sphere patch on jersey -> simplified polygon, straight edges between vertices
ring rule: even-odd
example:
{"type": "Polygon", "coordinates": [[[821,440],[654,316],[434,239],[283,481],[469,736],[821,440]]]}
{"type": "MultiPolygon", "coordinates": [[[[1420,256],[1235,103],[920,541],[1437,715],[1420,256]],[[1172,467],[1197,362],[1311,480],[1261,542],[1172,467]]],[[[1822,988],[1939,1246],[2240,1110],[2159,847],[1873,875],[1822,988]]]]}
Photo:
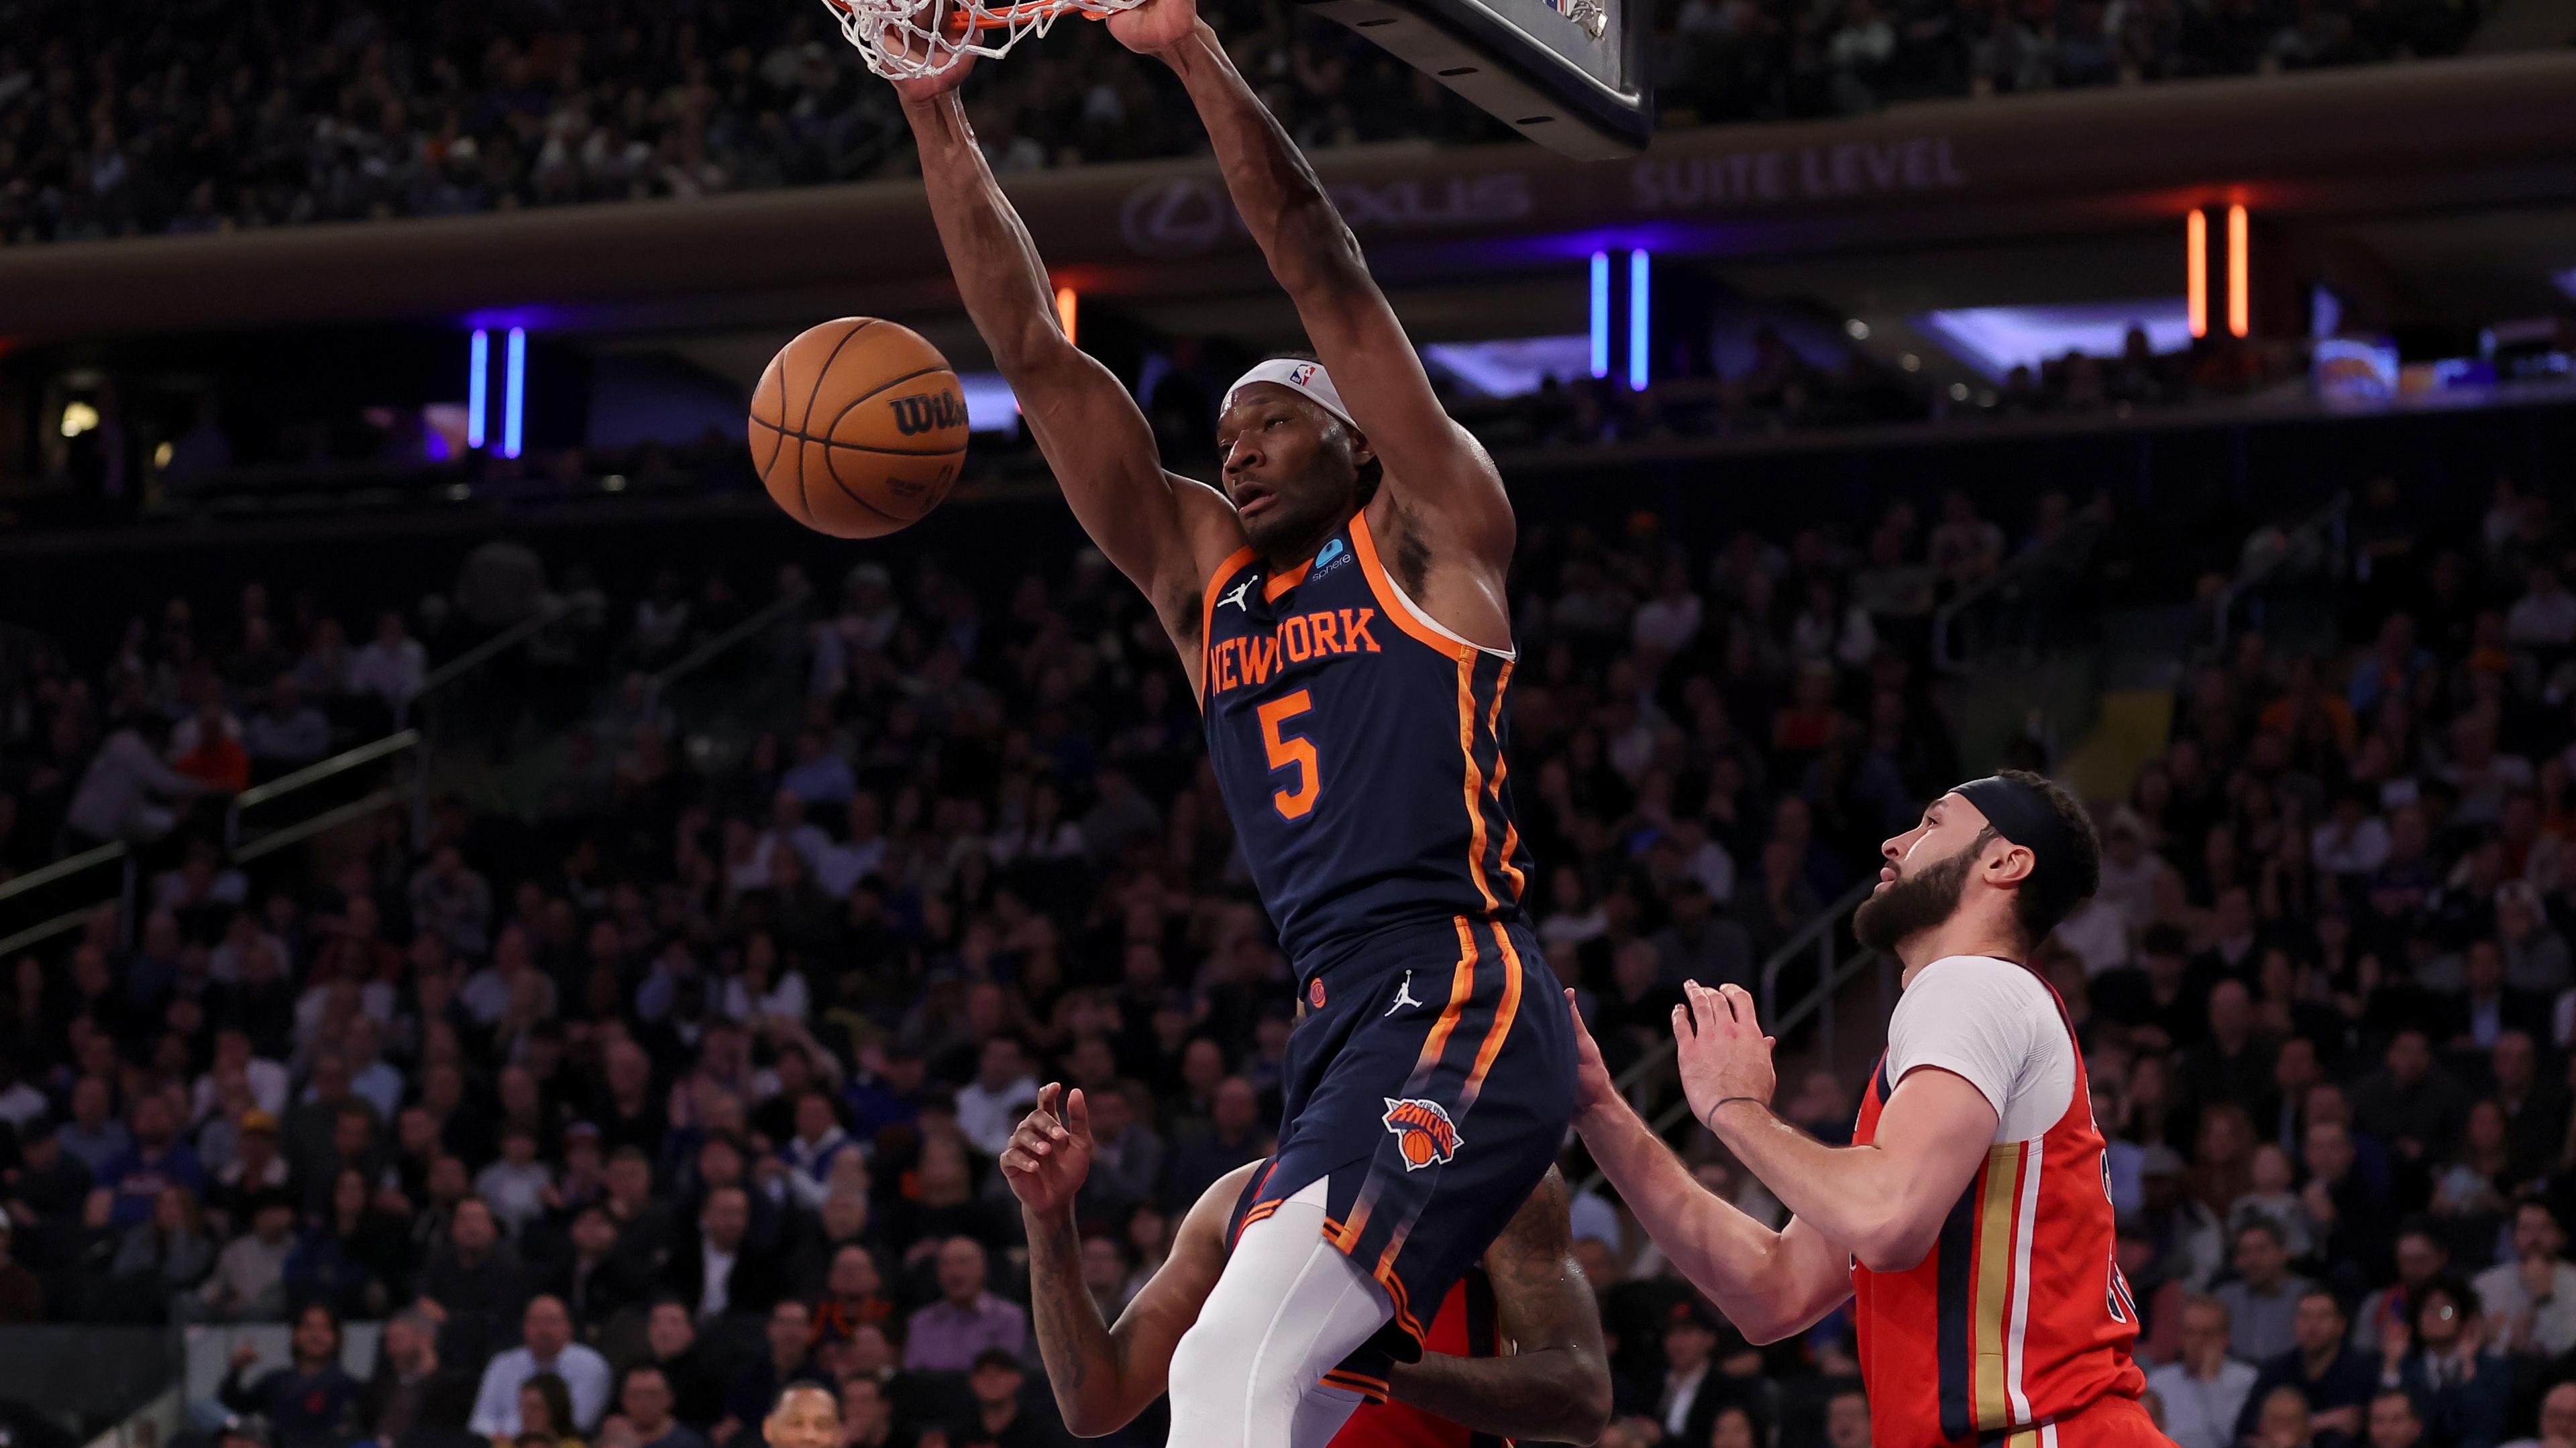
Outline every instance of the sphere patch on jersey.
{"type": "Polygon", "coordinates": [[[1436,1163],[1445,1164],[1452,1160],[1462,1142],[1453,1121],[1442,1104],[1423,1098],[1383,1098],[1387,1109],[1382,1119],[1387,1130],[1398,1138],[1400,1151],[1408,1172],[1436,1163]]]}

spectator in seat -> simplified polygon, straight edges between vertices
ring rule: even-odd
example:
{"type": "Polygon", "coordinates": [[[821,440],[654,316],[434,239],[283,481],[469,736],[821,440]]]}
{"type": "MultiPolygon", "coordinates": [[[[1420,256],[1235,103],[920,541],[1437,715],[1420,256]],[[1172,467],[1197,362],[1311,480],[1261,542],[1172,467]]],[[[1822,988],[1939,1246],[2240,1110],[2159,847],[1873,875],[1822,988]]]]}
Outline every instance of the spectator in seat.
{"type": "Polygon", "coordinates": [[[2375,1274],[2386,1260],[2394,1224],[2392,1201],[2386,1188],[2362,1169],[2351,1128],[2341,1120],[2312,1119],[2305,1136],[2302,1157],[2309,1178],[2300,1197],[2330,1270],[2341,1268],[2375,1274]]]}
{"type": "Polygon", "coordinates": [[[2494,1101],[2506,1119],[2507,1175],[2517,1181],[2530,1181],[2554,1166],[2568,1134],[2571,1101],[2565,1087],[2540,1077],[2536,1044],[2528,1030],[2512,1029],[2500,1032],[2488,1056],[2494,1084],[2494,1101]]]}
{"type": "Polygon", "coordinates": [[[490,1448],[586,1448],[581,1435],[569,1427],[572,1412],[568,1387],[561,1377],[551,1372],[539,1372],[528,1379],[519,1390],[520,1431],[511,1439],[494,1438],[490,1448]]]}
{"type": "Polygon", "coordinates": [[[2507,1430],[2513,1402],[2513,1370],[2502,1353],[2492,1349],[2475,1290],[2455,1280],[2444,1280],[2425,1292],[2416,1307],[2412,1353],[2393,1334],[2381,1346],[2381,1379],[2403,1387],[2420,1412],[2429,1435],[2454,1448],[2497,1448],[2507,1430]]]}
{"type": "Polygon", "coordinates": [[[2277,1110],[2274,1082],[2275,1047],[2256,1033],[2253,1000],[2245,984],[2234,978],[2219,980],[2208,992],[2206,1012],[2207,1035],[2179,1055],[2175,1077],[2185,1104],[2184,1129],[2197,1133],[2199,1112],[2213,1106],[2232,1105],[2243,1108],[2257,1123],[2271,1118],[2277,1110]]]}
{"type": "Polygon", "coordinates": [[[2375,1394],[2369,1405],[2367,1439],[2370,1448],[2418,1448],[2423,1442],[2423,1421],[2414,1397],[2404,1388],[2386,1388],[2375,1394]]]}
{"type": "Polygon", "coordinates": [[[425,652],[420,642],[410,637],[400,612],[387,611],[380,616],[372,639],[354,653],[349,676],[353,690],[376,694],[390,708],[400,710],[420,691],[426,676],[425,652]]]}
{"type": "Polygon", "coordinates": [[[607,1362],[595,1350],[573,1340],[571,1318],[560,1299],[540,1295],[528,1302],[522,1321],[523,1344],[495,1355],[485,1369],[467,1427],[478,1435],[515,1439],[524,1427],[519,1400],[520,1389],[541,1371],[560,1377],[569,1389],[572,1406],[571,1431],[580,1432],[597,1423],[610,1395],[611,1374],[607,1362]]]}
{"type": "Polygon", "coordinates": [[[416,928],[442,936],[458,953],[480,957],[489,947],[488,931],[493,909],[492,891],[483,877],[466,866],[462,853],[452,844],[438,848],[428,865],[413,876],[409,888],[409,900],[416,928]]]}
{"type": "MultiPolygon", "coordinates": [[[[434,1307],[433,1315],[442,1323],[441,1346],[442,1355],[459,1362],[479,1361],[493,1352],[510,1322],[524,1318],[529,1292],[526,1269],[513,1245],[501,1239],[498,1225],[487,1204],[469,1195],[456,1202],[444,1240],[432,1247],[418,1284],[420,1299],[434,1307]]],[[[498,1429],[478,1426],[477,1431],[488,1437],[498,1429]]],[[[507,1405],[515,1415],[515,1400],[507,1405]]]]}
{"type": "Polygon", "coordinates": [[[697,1229],[671,1254],[664,1279],[689,1305],[700,1324],[728,1313],[766,1313],[777,1301],[782,1290],[775,1254],[746,1248],[752,1220],[749,1197],[741,1186],[729,1185],[710,1189],[701,1207],[697,1229]]]}
{"type": "Polygon", "coordinates": [[[2322,1441],[2314,1429],[2312,1415],[2304,1397],[2295,1388],[2275,1388],[2248,1411],[2255,1419],[2254,1428],[2242,1439],[2248,1448],[2309,1448],[2322,1441]]]}
{"type": "Polygon", "coordinates": [[[803,1301],[790,1297],[781,1299],[771,1310],[764,1332],[765,1351],[738,1371],[726,1391],[726,1415],[712,1436],[719,1446],[738,1439],[746,1426],[764,1420],[781,1391],[797,1382],[824,1380],[812,1357],[813,1316],[803,1301]]]}
{"type": "Polygon", "coordinates": [[[70,1099],[70,1119],[52,1135],[65,1157],[79,1164],[92,1180],[101,1180],[103,1169],[132,1154],[134,1138],[124,1123],[113,1118],[113,1089],[108,1079],[98,1076],[83,1076],[73,1086],[70,1099]]]}
{"type": "MultiPolygon", "coordinates": [[[[711,1429],[724,1413],[724,1385],[709,1364],[707,1352],[699,1342],[696,1323],[687,1304],[668,1297],[654,1304],[645,1322],[649,1364],[662,1374],[662,1388],[668,1395],[665,1411],[701,1434],[711,1429]]],[[[634,1409],[626,1408],[631,1419],[634,1409]]]]}
{"type": "Polygon", "coordinates": [[[2459,1084],[2435,1065],[2428,1034],[2420,1027],[2405,1026],[2395,1031],[2385,1053],[2382,1067],[2357,1083],[2351,1094],[2355,1125],[2410,1161],[2423,1161],[2428,1151],[2439,1153],[2444,1145],[2459,1138],[2471,1099],[2459,1084]]]}
{"type": "Polygon", "coordinates": [[[1208,1130],[1176,1142],[1171,1151],[1166,1200],[1179,1202],[1192,1201],[1211,1183],[1235,1167],[1258,1158],[1267,1150],[1267,1136],[1260,1124],[1257,1093],[1241,1076],[1228,1076],[1219,1082],[1212,1097],[1208,1130]]]}
{"type": "Polygon", "coordinates": [[[2289,1271],[2289,1256],[2279,1227],[2267,1219],[2255,1218],[2238,1231],[2234,1239],[2233,1263],[2237,1277],[2215,1289],[2217,1298],[2228,1308],[2231,1319],[2231,1351],[2248,1361],[2263,1361],[2287,1351],[2295,1344],[2295,1321],[2301,1297],[2313,1284],[2289,1271]]]}
{"type": "Polygon", "coordinates": [[[779,1152],[788,1170],[786,1179],[793,1202],[806,1211],[819,1211],[831,1191],[834,1166],[844,1153],[856,1154],[859,1145],[842,1129],[832,1099],[820,1089],[809,1089],[795,1101],[795,1134],[779,1152]]]}
{"type": "Polygon", "coordinates": [[[782,1391],[762,1422],[760,1436],[768,1448],[844,1448],[845,1428],[840,1415],[840,1397],[834,1386],[827,1382],[793,1385],[782,1391]]]}
{"type": "Polygon", "coordinates": [[[270,687],[267,707],[244,723],[243,744],[252,765],[264,777],[272,778],[323,758],[330,750],[330,725],[321,711],[305,701],[302,686],[293,672],[278,675],[270,687]]]}
{"type": "MultiPolygon", "coordinates": [[[[839,1397],[842,1426],[842,1448],[898,1448],[900,1441],[897,1437],[892,1407],[883,1384],[873,1378],[860,1375],[847,1375],[840,1380],[839,1397]]],[[[2546,1448],[2576,1448],[2572,1445],[2552,1443],[2546,1448]]]]}
{"type": "Polygon", "coordinates": [[[2377,1381],[2377,1364],[2346,1342],[2347,1319],[2336,1296],[2325,1288],[2311,1287],[2299,1299],[2293,1326],[2295,1341],[2289,1349],[2262,1362],[2235,1429],[2239,1440],[2264,1437],[2257,1416],[2269,1417],[2273,1395],[2282,1390],[2294,1391],[2304,1401],[2310,1428],[2321,1448],[2350,1448],[2363,1430],[2366,1405],[2377,1381]]]}
{"type": "Polygon", "coordinates": [[[2534,1437],[2515,1440],[2508,1448],[2576,1448],[2576,1381],[2562,1380],[2547,1390],[2541,1400],[2538,1411],[2538,1435],[2534,1437]]]}
{"type": "Polygon", "coordinates": [[[547,1291],[563,1300],[586,1337],[618,1312],[637,1303],[643,1295],[629,1259],[618,1251],[618,1231],[604,1206],[595,1202],[577,1210],[567,1234],[571,1251],[548,1277],[547,1291]]]}
{"type": "Polygon", "coordinates": [[[1027,1063],[1025,1049],[1018,1038],[1002,1034],[982,1043],[976,1077],[956,1093],[958,1126],[967,1139],[988,1157],[997,1156],[1008,1145],[1012,1132],[1037,1098],[1038,1084],[1027,1063]]]}
{"type": "Polygon", "coordinates": [[[2412,1332],[2413,1306],[2450,1267],[2450,1251],[2430,1222],[2420,1219],[2410,1220],[2397,1234],[2394,1252],[2398,1280],[2365,1298],[2355,1320],[2352,1343],[2364,1352],[2376,1354],[2383,1339],[2394,1330],[2412,1332]]]}
{"type": "Polygon", "coordinates": [[[894,1318],[896,1310],[892,1300],[884,1293],[882,1276],[872,1252],[861,1243],[844,1244],[833,1254],[824,1285],[825,1291],[813,1314],[813,1337],[817,1347],[840,1344],[854,1337],[860,1327],[873,1324],[881,1326],[894,1318]]]}
{"type": "Polygon", "coordinates": [[[110,1224],[122,1227],[140,1223],[151,1215],[158,1196],[166,1187],[179,1186],[201,1196],[208,1183],[193,1148],[178,1136],[176,1120],[168,1099],[156,1092],[136,1099],[131,1116],[132,1145],[99,1165],[98,1180],[115,1195],[110,1224]]]}
{"type": "Polygon", "coordinates": [[[221,688],[208,686],[194,716],[173,732],[171,766],[179,773],[197,781],[205,790],[229,794],[241,792],[250,783],[250,759],[238,736],[236,724],[225,705],[221,688]]]}
{"type": "Polygon", "coordinates": [[[476,1384],[472,1376],[448,1366],[438,1357],[436,1324],[419,1309],[406,1309],[387,1320],[382,1337],[382,1360],[362,1393],[357,1416],[362,1431],[381,1448],[460,1448],[474,1404],[476,1384]]]}
{"type": "Polygon", "coordinates": [[[618,1398],[621,1414],[637,1448],[709,1448],[708,1438],[672,1415],[672,1389],[659,1368],[647,1362],[628,1369],[618,1398]]]}
{"type": "Polygon", "coordinates": [[[236,1347],[218,1395],[225,1407],[236,1413],[261,1415],[270,1423],[276,1448],[344,1448],[359,1431],[357,1409],[362,1387],[341,1365],[342,1335],[339,1319],[326,1307],[315,1303],[298,1313],[290,1339],[291,1363],[248,1384],[244,1375],[260,1356],[256,1346],[246,1341],[236,1347]]]}
{"type": "Polygon", "coordinates": [[[972,1238],[957,1235],[942,1243],[937,1255],[937,1279],[941,1299],[915,1310],[908,1321],[903,1364],[908,1371],[971,1371],[978,1354],[988,1348],[999,1348],[1016,1355],[1027,1350],[1027,1316],[1024,1309],[987,1291],[988,1262],[984,1247],[972,1238]]]}
{"type": "Polygon", "coordinates": [[[988,1348],[976,1356],[968,1381],[975,1407],[972,1417],[952,1431],[951,1442],[963,1444],[991,1444],[995,1448],[1051,1448],[1057,1439],[1050,1426],[1031,1419],[1021,1400],[1026,1375],[1016,1355],[999,1348],[988,1348]]]}
{"type": "Polygon", "coordinates": [[[269,1192],[249,1199],[244,1217],[251,1230],[229,1242],[217,1256],[214,1271],[197,1291],[201,1315],[210,1321],[269,1322],[284,1320],[287,1301],[284,1267],[295,1246],[296,1208],[284,1192],[269,1192]]]}
{"type": "Polygon", "coordinates": [[[2576,1348],[2576,1266],[2565,1260],[2566,1234],[2548,1202],[2528,1197],[2516,1206],[2512,1226],[2512,1259],[2478,1273],[2471,1284],[2486,1315],[2486,1340],[2510,1351],[2556,1357],[2576,1348]]]}
{"type": "Polygon", "coordinates": [[[111,732],[90,760],[63,816],[76,843],[152,840],[168,833],[176,821],[175,803],[192,799],[216,787],[199,777],[166,764],[161,757],[168,738],[168,723],[155,715],[143,715],[111,732]]]}

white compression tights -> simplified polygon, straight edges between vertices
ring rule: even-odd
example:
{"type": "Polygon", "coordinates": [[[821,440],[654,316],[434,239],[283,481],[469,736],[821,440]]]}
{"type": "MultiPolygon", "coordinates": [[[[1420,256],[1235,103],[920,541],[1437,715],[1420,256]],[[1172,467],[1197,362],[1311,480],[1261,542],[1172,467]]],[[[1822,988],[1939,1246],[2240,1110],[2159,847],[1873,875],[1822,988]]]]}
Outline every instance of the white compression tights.
{"type": "Polygon", "coordinates": [[[1169,1374],[1172,1448],[1324,1448],[1361,1400],[1356,1394],[1320,1385],[1319,1379],[1390,1320],[1392,1309],[1381,1289],[1323,1236],[1327,1184],[1320,1179],[1244,1230],[1200,1315],[1175,1351],[1169,1374]]]}

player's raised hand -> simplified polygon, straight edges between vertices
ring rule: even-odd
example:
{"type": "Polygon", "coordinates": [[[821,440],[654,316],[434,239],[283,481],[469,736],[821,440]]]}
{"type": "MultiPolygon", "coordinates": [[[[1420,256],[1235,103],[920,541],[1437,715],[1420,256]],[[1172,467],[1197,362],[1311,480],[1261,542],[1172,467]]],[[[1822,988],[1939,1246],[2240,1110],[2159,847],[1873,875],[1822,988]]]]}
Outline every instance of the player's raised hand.
{"type": "Polygon", "coordinates": [[[1041,1089],[1036,1107],[1020,1123],[999,1159],[1005,1180],[1028,1212],[1044,1215],[1067,1210],[1086,1179],[1093,1149],[1086,1099],[1079,1087],[1067,1093],[1059,1083],[1050,1083],[1041,1089]]]}
{"type": "Polygon", "coordinates": [[[1673,1017],[1680,1077],[1697,1119],[1708,1124],[1719,1105],[1736,1098],[1749,1098],[1767,1106],[1777,1085],[1772,1057],[1774,1039],[1762,1033],[1751,994],[1731,983],[1711,991],[1692,980],[1684,985],[1686,1003],[1674,1008],[1673,1017]]]}
{"type": "Polygon", "coordinates": [[[1594,1111],[1617,1105],[1620,1100],[1616,1087],[1597,1045],[1582,1018],[1573,988],[1565,988],[1564,997],[1571,1020],[1576,1053],[1575,1111],[1578,1126],[1585,1117],[1594,1111]]]}
{"type": "Polygon", "coordinates": [[[1146,0],[1135,8],[1109,16],[1106,23],[1113,37],[1128,48],[1141,54],[1157,54],[1176,45],[1193,33],[1197,21],[1195,0],[1146,0]]]}

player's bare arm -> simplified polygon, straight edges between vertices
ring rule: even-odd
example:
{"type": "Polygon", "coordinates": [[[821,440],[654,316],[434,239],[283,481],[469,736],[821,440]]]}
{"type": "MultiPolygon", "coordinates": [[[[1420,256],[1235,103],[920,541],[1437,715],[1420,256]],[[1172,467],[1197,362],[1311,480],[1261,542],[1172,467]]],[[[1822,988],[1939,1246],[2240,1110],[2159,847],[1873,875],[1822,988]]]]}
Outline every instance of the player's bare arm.
{"type": "Polygon", "coordinates": [[[1553,1168],[1482,1259],[1493,1289],[1498,1325],[1511,1350],[1500,1356],[1474,1358],[1428,1352],[1418,1363],[1392,1363],[1387,1373],[1390,1397],[1479,1433],[1549,1442],[1588,1443],[1600,1436],[1610,1419],[1611,1385],[1598,1308],[1573,1250],[1566,1183],[1553,1168]]]}
{"type": "Polygon", "coordinates": [[[1252,1168],[1245,1165],[1212,1184],[1186,1215],[1166,1260],[1113,1324],[1104,1321],[1082,1278],[1073,1202],[1088,1174],[1092,1142],[1084,1093],[1050,1083],[999,1158],[1005,1179],[1021,1203],[1028,1242],[1032,1320],[1047,1376],[1068,1429],[1079,1436],[1098,1436],[1121,1428],[1164,1392],[1174,1348],[1197,1319],[1224,1266],[1223,1230],[1230,1205],[1252,1168]]]}
{"type": "Polygon", "coordinates": [[[1982,1092],[1960,1075],[1928,1065],[1909,1072],[1886,1101],[1874,1144],[1832,1148],[1778,1118],[1768,1108],[1774,1085],[1771,1038],[1762,1034],[1751,995],[1733,984],[1708,990],[1686,983],[1687,1002],[1673,1013],[1680,1073],[1695,1114],[1780,1201],[1874,1271],[1902,1271],[1919,1263],[1937,1240],[1942,1221],[1986,1161],[1999,1116],[1982,1092]]]}
{"type": "Polygon", "coordinates": [[[1517,536],[1511,505],[1492,461],[1478,442],[1446,414],[1406,333],[1368,271],[1358,243],[1306,160],[1234,66],[1211,29],[1196,18],[1192,0],[1153,0],[1109,21],[1113,33],[1133,49],[1157,55],[1177,71],[1203,120],[1235,206],[1296,308],[1317,354],[1347,400],[1368,448],[1385,466],[1385,481],[1368,514],[1408,592],[1435,616],[1474,642],[1505,648],[1510,636],[1505,576],[1517,536]]]}
{"type": "Polygon", "coordinates": [[[1773,1230],[1704,1188],[1617,1092],[1595,1044],[1577,1014],[1575,1024],[1578,1059],[1576,1125],[1591,1155],[1668,1259],[1749,1340],[1766,1344],[1805,1330],[1851,1296],[1846,1253],[1810,1223],[1794,1216],[1784,1229],[1773,1230]]]}
{"type": "Polygon", "coordinates": [[[955,88],[971,67],[962,62],[936,77],[895,83],[918,145],[932,212],[964,303],[1016,397],[1025,420],[1078,519],[1106,557],[1143,590],[1175,642],[1195,689],[1200,663],[1201,587],[1210,570],[1244,543],[1233,504],[1210,487],[1164,470],[1149,426],[1129,393],[1106,368],[1073,346],[1061,330],[1042,261],[1023,223],[1002,193],[972,134],[955,88]]]}

